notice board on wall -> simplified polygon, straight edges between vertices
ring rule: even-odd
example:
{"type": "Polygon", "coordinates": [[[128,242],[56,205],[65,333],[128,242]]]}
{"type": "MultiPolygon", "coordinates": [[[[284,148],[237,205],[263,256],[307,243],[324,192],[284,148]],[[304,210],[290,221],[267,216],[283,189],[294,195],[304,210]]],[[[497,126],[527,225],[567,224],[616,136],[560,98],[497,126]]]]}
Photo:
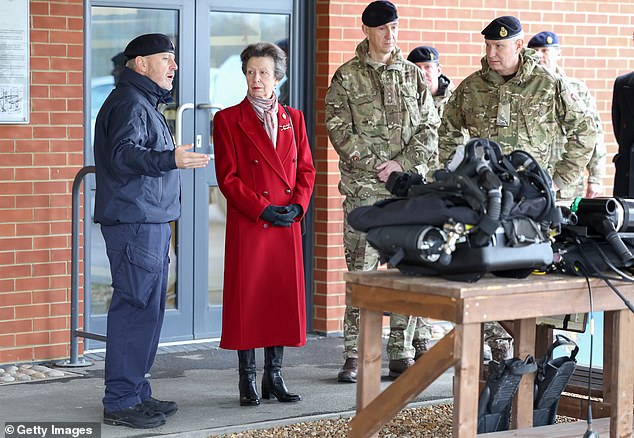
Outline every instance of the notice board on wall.
{"type": "Polygon", "coordinates": [[[0,124],[18,124],[29,123],[29,80],[30,76],[29,71],[30,42],[29,33],[29,0],[0,0],[0,56],[0,124]]]}

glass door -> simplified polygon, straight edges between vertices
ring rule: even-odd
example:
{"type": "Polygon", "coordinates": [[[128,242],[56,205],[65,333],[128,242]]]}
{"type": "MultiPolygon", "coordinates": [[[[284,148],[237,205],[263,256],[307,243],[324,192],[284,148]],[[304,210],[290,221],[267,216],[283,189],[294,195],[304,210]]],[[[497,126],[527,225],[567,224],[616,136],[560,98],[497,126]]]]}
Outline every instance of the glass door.
{"type": "MultiPolygon", "coordinates": [[[[86,123],[86,164],[94,164],[92,144],[95,122],[99,109],[110,92],[115,86],[120,72],[124,69],[125,58],[122,52],[129,41],[140,34],[161,32],[167,34],[176,45],[176,60],[179,66],[174,83],[173,95],[174,103],[160,106],[160,110],[166,118],[173,132],[176,127],[177,110],[183,97],[193,96],[193,91],[183,84],[191,84],[194,70],[192,66],[192,51],[188,52],[184,47],[191,47],[192,35],[181,34],[181,29],[191,29],[193,16],[193,2],[154,9],[155,3],[140,7],[138,0],[133,7],[126,6],[127,1],[103,6],[94,1],[89,10],[87,39],[89,65],[86,69],[88,87],[85,94],[88,102],[90,124],[86,123]],[[191,42],[185,46],[181,43],[187,38],[191,42]]],[[[191,208],[184,208],[180,220],[171,224],[173,233],[170,249],[170,268],[168,284],[165,319],[162,334],[162,340],[192,339],[192,310],[193,302],[191,273],[185,268],[191,264],[191,252],[193,236],[191,208]]],[[[100,225],[93,222],[95,181],[93,174],[86,178],[86,220],[85,239],[86,243],[85,322],[86,331],[99,334],[106,334],[106,318],[112,295],[111,276],[100,225]]],[[[193,185],[193,170],[180,172],[184,187],[193,185]]],[[[104,343],[87,339],[86,344],[87,349],[104,348],[104,343]]]]}
{"type": "MultiPolygon", "coordinates": [[[[195,141],[201,152],[212,154],[213,117],[217,111],[239,103],[245,98],[247,87],[241,67],[240,53],[248,44],[264,41],[278,43],[288,54],[292,1],[272,1],[266,2],[242,1],[239,5],[228,5],[226,1],[209,1],[197,5],[197,29],[202,29],[197,33],[196,56],[197,63],[196,112],[196,136],[195,141]]],[[[197,172],[195,178],[195,234],[200,237],[195,240],[195,258],[198,271],[194,280],[196,290],[207,291],[194,297],[194,333],[196,338],[220,337],[225,242],[230,240],[232,236],[225,236],[226,201],[217,186],[213,162],[206,171],[197,172]]],[[[287,105],[289,97],[287,77],[278,84],[277,92],[281,101],[287,105]]]]}

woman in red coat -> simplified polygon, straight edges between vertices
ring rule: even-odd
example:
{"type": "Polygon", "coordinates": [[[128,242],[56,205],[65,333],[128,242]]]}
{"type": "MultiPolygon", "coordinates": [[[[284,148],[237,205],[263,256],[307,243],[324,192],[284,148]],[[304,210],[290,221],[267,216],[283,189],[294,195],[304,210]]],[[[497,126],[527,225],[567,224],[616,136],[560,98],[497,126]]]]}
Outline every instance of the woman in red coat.
{"type": "Polygon", "coordinates": [[[286,55],[278,46],[268,43],[258,43],[247,46],[241,54],[242,66],[248,85],[247,97],[239,104],[218,112],[214,118],[214,141],[215,163],[219,187],[227,201],[226,237],[221,348],[238,350],[240,405],[245,406],[259,405],[260,401],[256,386],[255,348],[265,347],[264,375],[262,381],[262,398],[269,399],[272,394],[281,402],[299,401],[302,397],[288,392],[281,374],[283,347],[305,345],[305,296],[301,228],[300,221],[308,207],[314,183],[315,174],[302,111],[282,106],[273,91],[286,72],[286,55]]]}

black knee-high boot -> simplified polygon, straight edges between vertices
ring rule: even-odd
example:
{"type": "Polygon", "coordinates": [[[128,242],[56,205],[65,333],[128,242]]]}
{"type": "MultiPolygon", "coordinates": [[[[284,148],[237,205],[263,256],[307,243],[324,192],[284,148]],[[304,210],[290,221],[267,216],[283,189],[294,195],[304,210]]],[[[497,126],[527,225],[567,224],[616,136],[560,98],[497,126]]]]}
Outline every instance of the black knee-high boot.
{"type": "Polygon", "coordinates": [[[262,397],[268,400],[272,394],[281,402],[295,402],[301,400],[301,396],[294,394],[288,392],[285,383],[281,374],[281,370],[283,358],[284,346],[278,346],[274,347],[265,347],[265,362],[264,373],[262,381],[262,397]]]}
{"type": "Polygon", "coordinates": [[[260,404],[260,399],[257,392],[256,379],[255,350],[251,349],[252,350],[239,350],[237,351],[239,362],[239,382],[240,404],[242,406],[255,406],[260,404]]]}

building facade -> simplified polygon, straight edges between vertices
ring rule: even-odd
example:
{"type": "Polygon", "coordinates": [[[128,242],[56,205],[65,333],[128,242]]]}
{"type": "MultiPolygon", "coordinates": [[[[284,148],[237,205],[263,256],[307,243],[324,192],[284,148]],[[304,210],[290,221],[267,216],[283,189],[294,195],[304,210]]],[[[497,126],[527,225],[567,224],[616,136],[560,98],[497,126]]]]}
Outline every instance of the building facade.
{"type": "MultiPolygon", "coordinates": [[[[29,6],[29,123],[0,123],[0,364],[65,358],[69,356],[71,274],[72,184],[79,169],[92,164],[92,126],[99,106],[116,81],[117,55],[132,37],[145,32],[165,32],[175,40],[179,67],[174,104],[163,109],[181,143],[193,143],[202,151],[214,153],[210,140],[215,110],[241,101],[246,91],[236,56],[246,44],[260,40],[275,41],[289,53],[289,76],[277,91],[281,99],[303,110],[307,117],[318,175],[305,241],[309,330],[327,334],[341,333],[345,302],[344,263],[342,241],[342,199],[338,192],[338,157],[328,141],[324,118],[324,98],[332,75],[338,66],[353,56],[356,45],[363,39],[360,16],[368,1],[285,0],[228,2],[216,0],[178,0],[161,2],[159,9],[153,1],[30,0],[29,6]]],[[[584,80],[595,97],[605,131],[609,156],[604,195],[610,195],[613,175],[611,159],[616,150],[610,119],[613,78],[634,69],[634,4],[629,0],[584,1],[506,1],[507,9],[493,8],[484,0],[458,0],[438,3],[430,0],[396,0],[400,17],[399,44],[405,55],[418,44],[433,45],[440,51],[444,74],[457,83],[479,67],[485,49],[480,30],[498,15],[516,15],[523,23],[527,36],[547,29],[558,33],[563,47],[563,66],[569,76],[584,80]]],[[[219,337],[224,240],[224,205],[211,169],[183,172],[183,216],[174,228],[169,307],[163,332],[164,342],[219,337]]],[[[94,180],[89,173],[83,181],[79,255],[80,327],[103,334],[110,290],[108,265],[98,229],[91,221],[94,180]]],[[[90,341],[86,348],[101,348],[98,342],[90,341]]]]}

